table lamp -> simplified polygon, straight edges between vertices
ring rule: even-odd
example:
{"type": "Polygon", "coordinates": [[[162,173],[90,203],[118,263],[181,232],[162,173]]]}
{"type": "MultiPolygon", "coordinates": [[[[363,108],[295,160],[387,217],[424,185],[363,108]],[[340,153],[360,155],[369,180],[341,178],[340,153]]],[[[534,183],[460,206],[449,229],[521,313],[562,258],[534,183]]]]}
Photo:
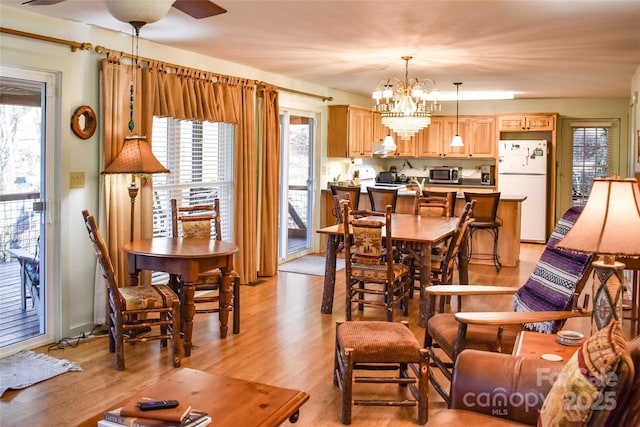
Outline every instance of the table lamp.
{"type": "Polygon", "coordinates": [[[130,241],[133,241],[135,200],[138,194],[139,188],[136,182],[136,175],[141,174],[145,175],[157,173],[167,173],[171,172],[161,164],[153,154],[150,147],[146,141],[146,136],[132,135],[125,137],[125,142],[116,159],[101,173],[106,174],[131,174],[132,180],[128,188],[129,196],[131,201],[130,224],[130,241]]]}
{"type": "Polygon", "coordinates": [[[616,261],[616,257],[633,257],[640,256],[640,190],[636,179],[621,179],[616,177],[594,179],[592,188],[583,211],[573,227],[556,247],[578,252],[592,253],[598,256],[593,263],[596,279],[594,283],[592,322],[592,332],[606,327],[611,321],[622,320],[622,285],[624,281],[623,271],[625,267],[624,263],[616,261]]]}

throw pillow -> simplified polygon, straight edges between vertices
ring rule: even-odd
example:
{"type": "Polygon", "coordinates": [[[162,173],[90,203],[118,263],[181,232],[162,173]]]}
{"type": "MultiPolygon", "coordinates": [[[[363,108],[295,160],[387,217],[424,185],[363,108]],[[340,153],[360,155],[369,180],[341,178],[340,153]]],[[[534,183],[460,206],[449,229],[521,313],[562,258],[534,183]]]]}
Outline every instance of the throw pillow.
{"type": "MultiPolygon", "coordinates": [[[[619,396],[623,396],[628,390],[634,375],[634,368],[620,322],[616,321],[592,335],[574,354],[557,377],[541,408],[538,420],[538,427],[556,426],[560,427],[589,426],[602,426],[616,408],[619,396]]],[[[544,380],[541,375],[539,380],[544,380]]]]}

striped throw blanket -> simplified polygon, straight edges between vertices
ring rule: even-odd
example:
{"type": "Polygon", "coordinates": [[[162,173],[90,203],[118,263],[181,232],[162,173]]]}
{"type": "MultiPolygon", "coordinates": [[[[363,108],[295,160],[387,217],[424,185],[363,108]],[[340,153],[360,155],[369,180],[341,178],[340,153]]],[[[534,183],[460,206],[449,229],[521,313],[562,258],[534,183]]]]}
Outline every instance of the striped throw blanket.
{"type": "MultiPolygon", "coordinates": [[[[575,253],[567,250],[556,248],[557,243],[566,235],[582,212],[582,207],[571,207],[560,219],[548,241],[544,251],[534,270],[526,282],[513,297],[513,307],[515,311],[561,311],[568,310],[573,302],[573,296],[577,285],[586,273],[592,260],[592,255],[575,253]]],[[[556,322],[543,322],[523,325],[528,329],[546,333],[554,333],[558,330],[556,322]]]]}

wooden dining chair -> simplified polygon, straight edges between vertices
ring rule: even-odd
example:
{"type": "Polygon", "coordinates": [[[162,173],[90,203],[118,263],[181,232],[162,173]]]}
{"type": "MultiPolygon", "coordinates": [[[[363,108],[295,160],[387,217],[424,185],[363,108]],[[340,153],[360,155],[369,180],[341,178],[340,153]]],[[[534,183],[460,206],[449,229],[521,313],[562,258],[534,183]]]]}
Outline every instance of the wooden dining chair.
{"type": "Polygon", "coordinates": [[[386,209],[386,206],[390,205],[392,208],[392,213],[395,213],[396,209],[398,193],[398,188],[392,188],[367,187],[367,191],[370,203],[370,207],[372,211],[376,212],[380,212],[384,213],[386,209]]]}
{"type": "Polygon", "coordinates": [[[422,196],[427,197],[443,197],[447,199],[449,210],[448,216],[452,217],[456,216],[455,211],[456,210],[457,194],[458,194],[456,190],[452,191],[423,190],[422,191],[422,196]]]}
{"type": "Polygon", "coordinates": [[[447,197],[428,196],[424,196],[418,191],[415,192],[414,207],[414,214],[424,216],[450,216],[450,212],[449,201],[447,197]]]}
{"type": "Polygon", "coordinates": [[[365,305],[383,307],[386,311],[386,321],[393,321],[393,311],[395,306],[402,307],[404,316],[408,316],[408,295],[411,279],[410,266],[395,261],[396,256],[391,237],[391,206],[387,206],[385,213],[381,213],[369,211],[352,211],[348,205],[343,210],[345,253],[346,300],[346,319],[351,321],[352,313],[352,304],[356,303],[361,312],[365,305]]]}
{"type": "MultiPolygon", "coordinates": [[[[222,240],[219,199],[215,198],[212,205],[177,206],[177,199],[171,199],[171,210],[172,236],[186,238],[201,238],[222,240]]],[[[218,313],[220,309],[220,295],[222,272],[218,269],[214,269],[199,274],[199,279],[195,284],[195,290],[194,303],[196,307],[196,313],[218,313]]],[[[240,289],[239,276],[233,272],[233,293],[229,309],[233,312],[233,333],[237,335],[240,331],[240,289]]],[[[179,278],[171,275],[170,282],[175,283],[179,278]]]]}
{"type": "MultiPolygon", "coordinates": [[[[450,237],[443,245],[439,253],[432,253],[431,258],[431,285],[449,285],[453,283],[453,277],[456,267],[457,260],[461,247],[468,235],[469,226],[472,221],[471,214],[475,202],[471,201],[465,205],[458,219],[454,233],[450,237]]],[[[412,258],[408,258],[414,272],[412,285],[410,289],[410,298],[413,298],[413,293],[420,290],[419,276],[420,278],[419,261],[412,258]]]]}
{"type": "Polygon", "coordinates": [[[96,253],[102,273],[106,283],[108,295],[108,311],[109,351],[116,353],[116,370],[125,370],[124,349],[124,342],[133,344],[153,340],[160,340],[162,347],[166,347],[170,339],[172,343],[173,367],[180,367],[183,350],[182,340],[180,332],[180,301],[178,296],[168,285],[130,286],[119,287],[117,281],[113,265],[106,246],[94,219],[87,210],[82,210],[83,218],[96,253]],[[139,336],[138,334],[148,331],[150,327],[152,332],[139,336]],[[159,332],[155,333],[153,327],[159,327],[159,332]]]}

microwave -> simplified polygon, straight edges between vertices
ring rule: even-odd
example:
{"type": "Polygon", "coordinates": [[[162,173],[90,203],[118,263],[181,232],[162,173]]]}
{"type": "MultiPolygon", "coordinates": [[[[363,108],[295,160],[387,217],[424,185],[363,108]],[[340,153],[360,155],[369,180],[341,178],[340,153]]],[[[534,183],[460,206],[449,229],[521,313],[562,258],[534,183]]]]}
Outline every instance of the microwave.
{"type": "Polygon", "coordinates": [[[440,167],[433,167],[429,168],[429,183],[460,183],[461,175],[461,167],[452,167],[442,166],[440,167]]]}

